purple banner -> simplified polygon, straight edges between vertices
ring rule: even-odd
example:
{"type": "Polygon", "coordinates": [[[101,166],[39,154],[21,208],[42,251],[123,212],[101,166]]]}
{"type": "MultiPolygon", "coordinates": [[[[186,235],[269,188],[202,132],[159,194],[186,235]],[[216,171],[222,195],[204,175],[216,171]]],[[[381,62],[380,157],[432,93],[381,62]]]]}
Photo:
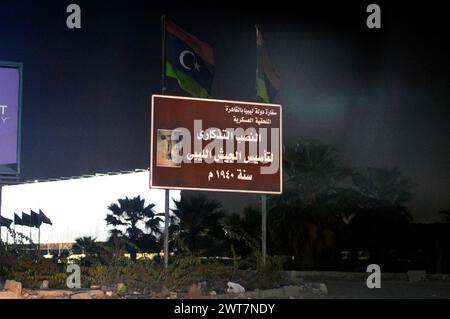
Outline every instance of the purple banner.
{"type": "Polygon", "coordinates": [[[19,123],[19,105],[20,83],[20,72],[18,68],[0,66],[0,173],[13,173],[17,170],[18,158],[18,145],[19,123]]]}

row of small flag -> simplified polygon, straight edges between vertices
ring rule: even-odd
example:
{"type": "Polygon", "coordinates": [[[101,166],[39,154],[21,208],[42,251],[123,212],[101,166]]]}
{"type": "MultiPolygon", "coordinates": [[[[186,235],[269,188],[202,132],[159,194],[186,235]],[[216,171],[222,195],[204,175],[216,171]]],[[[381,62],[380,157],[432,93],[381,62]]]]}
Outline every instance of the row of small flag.
{"type": "Polygon", "coordinates": [[[0,226],[10,228],[10,225],[14,222],[15,225],[19,225],[38,228],[43,224],[47,224],[52,225],[51,221],[40,209],[38,214],[32,210],[31,209],[31,213],[29,215],[25,213],[22,212],[22,217],[19,217],[15,212],[14,215],[14,221],[4,217],[0,216],[0,226]]]}
{"type": "MultiPolygon", "coordinates": [[[[211,46],[185,31],[178,26],[172,21],[163,17],[163,25],[165,38],[163,51],[165,55],[164,76],[176,79],[181,89],[193,96],[203,98],[210,96],[215,70],[214,52],[211,46]]],[[[258,101],[268,103],[272,102],[281,85],[280,77],[271,63],[267,52],[264,45],[261,33],[256,26],[256,96],[258,101]]]]}

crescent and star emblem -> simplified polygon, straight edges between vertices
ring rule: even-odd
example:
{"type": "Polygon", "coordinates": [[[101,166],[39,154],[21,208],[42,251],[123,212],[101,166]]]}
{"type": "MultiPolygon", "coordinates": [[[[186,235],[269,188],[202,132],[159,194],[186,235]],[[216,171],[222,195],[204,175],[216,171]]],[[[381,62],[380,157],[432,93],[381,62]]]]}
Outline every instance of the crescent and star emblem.
{"type": "Polygon", "coordinates": [[[194,64],[193,66],[195,70],[200,71],[200,66],[197,61],[195,54],[191,51],[187,50],[183,50],[185,51],[182,51],[179,57],[180,64],[186,69],[189,70],[193,70],[193,68],[186,65],[184,60],[186,55],[191,55],[194,59],[194,64]]]}

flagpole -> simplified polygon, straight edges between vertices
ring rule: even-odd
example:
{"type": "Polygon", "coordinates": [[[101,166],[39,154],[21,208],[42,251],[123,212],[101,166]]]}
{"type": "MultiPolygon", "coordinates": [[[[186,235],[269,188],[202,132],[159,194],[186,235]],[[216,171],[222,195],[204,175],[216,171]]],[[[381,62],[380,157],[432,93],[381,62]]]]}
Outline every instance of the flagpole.
{"type": "MultiPolygon", "coordinates": [[[[261,198],[261,247],[262,259],[263,267],[266,268],[267,250],[267,195],[262,193],[261,198]]],[[[256,74],[256,82],[255,84],[256,90],[258,85],[257,83],[258,79],[258,67],[259,69],[258,60],[258,45],[257,43],[256,54],[257,59],[256,67],[257,65],[256,74]]],[[[258,43],[259,30],[259,26],[255,23],[256,37],[258,43]]],[[[256,101],[258,102],[258,90],[257,89],[256,101]]]]}
{"type": "Polygon", "coordinates": [[[41,219],[41,215],[39,212],[38,217],[38,258],[40,255],[40,235],[41,219]]]}
{"type": "Polygon", "coordinates": [[[161,85],[161,94],[164,95],[166,90],[166,60],[166,16],[162,15],[161,19],[162,27],[162,64],[161,85]]]}
{"type": "MultiPolygon", "coordinates": [[[[167,270],[169,261],[169,227],[170,215],[169,211],[170,201],[170,190],[165,188],[165,198],[164,233],[164,266],[167,270]]],[[[166,16],[162,14],[161,24],[162,22],[162,63],[161,86],[161,94],[164,95],[166,90],[166,57],[166,16]]]]}

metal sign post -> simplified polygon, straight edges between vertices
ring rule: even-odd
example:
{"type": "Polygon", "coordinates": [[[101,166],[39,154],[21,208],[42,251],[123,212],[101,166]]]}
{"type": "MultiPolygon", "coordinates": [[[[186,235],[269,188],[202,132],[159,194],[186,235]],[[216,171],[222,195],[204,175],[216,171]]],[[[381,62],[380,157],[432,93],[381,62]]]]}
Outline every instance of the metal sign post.
{"type": "Polygon", "coordinates": [[[263,265],[264,269],[266,266],[267,246],[267,202],[266,204],[267,195],[263,194],[265,195],[261,195],[262,215],[262,229],[261,227],[262,233],[262,256],[263,265]]]}
{"type": "Polygon", "coordinates": [[[170,221],[169,210],[170,192],[167,188],[165,191],[165,220],[164,241],[164,262],[165,268],[168,268],[169,256],[169,219],[170,221]]]}

